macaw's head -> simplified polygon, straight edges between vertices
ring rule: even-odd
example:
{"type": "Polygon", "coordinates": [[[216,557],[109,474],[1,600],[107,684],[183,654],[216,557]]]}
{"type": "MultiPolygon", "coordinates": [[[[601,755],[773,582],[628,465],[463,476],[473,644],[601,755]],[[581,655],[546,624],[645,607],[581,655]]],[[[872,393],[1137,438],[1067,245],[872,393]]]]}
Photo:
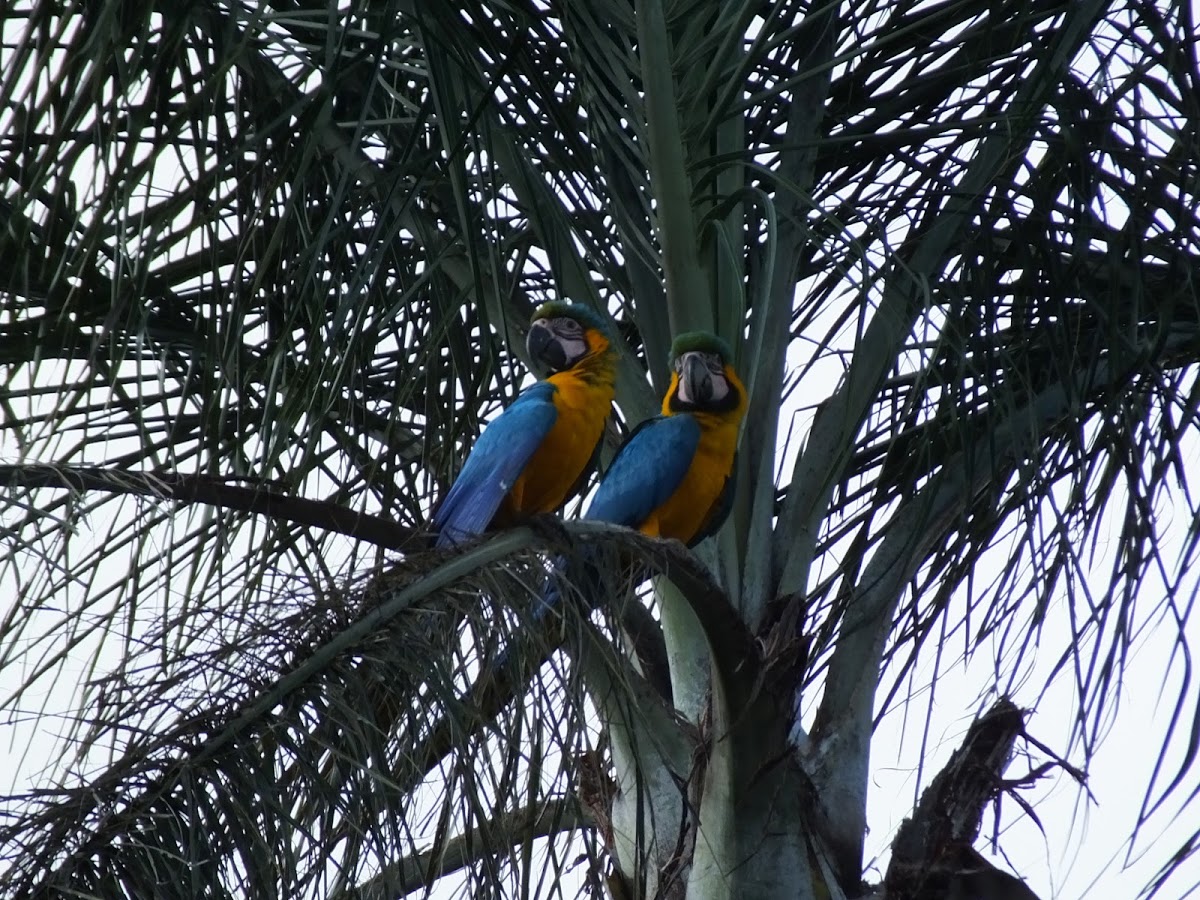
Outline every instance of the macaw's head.
{"type": "Polygon", "coordinates": [[[664,414],[691,411],[722,413],[736,413],[739,420],[745,404],[745,391],[732,366],[732,350],[725,341],[708,332],[687,332],[676,337],[671,348],[672,385],[664,402],[664,414]]]}
{"type": "Polygon", "coordinates": [[[570,369],[586,357],[608,351],[611,343],[604,319],[591,309],[580,304],[557,301],[543,303],[534,311],[527,339],[527,349],[534,364],[552,374],[570,369]]]}

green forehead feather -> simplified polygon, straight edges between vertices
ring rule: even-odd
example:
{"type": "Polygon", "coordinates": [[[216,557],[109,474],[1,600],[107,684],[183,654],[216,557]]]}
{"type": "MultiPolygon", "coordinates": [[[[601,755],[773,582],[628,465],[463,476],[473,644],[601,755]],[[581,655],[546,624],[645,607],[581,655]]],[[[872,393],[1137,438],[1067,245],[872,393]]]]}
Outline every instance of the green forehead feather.
{"type": "Polygon", "coordinates": [[[598,330],[608,334],[609,330],[606,320],[592,309],[582,304],[556,300],[545,302],[536,308],[531,317],[531,321],[544,318],[569,317],[581,323],[585,328],[598,330]]]}
{"type": "Polygon", "coordinates": [[[700,331],[678,334],[672,343],[669,362],[673,364],[675,360],[685,353],[697,351],[719,355],[723,362],[729,363],[733,361],[733,354],[730,345],[725,341],[712,333],[700,331]]]}

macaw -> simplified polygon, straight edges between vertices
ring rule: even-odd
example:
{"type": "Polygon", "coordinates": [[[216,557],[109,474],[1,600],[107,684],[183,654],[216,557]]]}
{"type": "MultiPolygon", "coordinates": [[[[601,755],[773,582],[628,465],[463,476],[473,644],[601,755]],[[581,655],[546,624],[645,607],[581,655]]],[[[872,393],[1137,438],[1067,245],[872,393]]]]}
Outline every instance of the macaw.
{"type": "Polygon", "coordinates": [[[594,463],[614,396],[617,355],[603,317],[581,304],[553,301],[540,305],[533,314],[526,347],[532,359],[551,373],[521,393],[507,409],[487,426],[470,453],[458,477],[434,513],[432,523],[439,547],[459,542],[494,526],[506,526],[524,517],[557,510],[582,487],[594,463]]]}
{"type": "Polygon", "coordinates": [[[731,364],[732,352],[724,341],[708,332],[690,332],[677,336],[671,347],[672,377],[659,415],[644,422],[628,437],[606,473],[583,518],[628,526],[651,536],[676,539],[691,547],[719,529],[731,509],[738,432],[746,409],[746,392],[731,364]]]}
{"type": "MultiPolygon", "coordinates": [[[[727,517],[732,503],[738,435],[747,404],[746,392],[731,363],[732,351],[724,341],[708,332],[690,332],[677,336],[671,347],[671,382],[663,401],[661,414],[640,424],[624,443],[605,474],[583,518],[627,526],[650,536],[676,539],[691,547],[717,531],[727,517]]],[[[558,592],[552,582],[548,583],[534,615],[539,618],[558,602],[558,592]]],[[[576,583],[592,581],[595,574],[581,574],[593,566],[587,553],[571,565],[576,583]]],[[[554,566],[561,572],[568,568],[567,559],[559,559],[554,566]]]]}

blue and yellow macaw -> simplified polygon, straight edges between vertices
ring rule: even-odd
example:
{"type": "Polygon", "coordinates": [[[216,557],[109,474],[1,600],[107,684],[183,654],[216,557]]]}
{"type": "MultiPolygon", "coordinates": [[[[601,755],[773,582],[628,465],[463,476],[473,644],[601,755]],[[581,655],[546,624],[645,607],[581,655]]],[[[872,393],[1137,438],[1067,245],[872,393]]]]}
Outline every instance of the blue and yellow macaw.
{"type": "MultiPolygon", "coordinates": [[[[680,334],[671,345],[672,379],[662,405],[662,413],[640,424],[623,444],[603,478],[583,518],[626,526],[650,536],[676,539],[691,547],[718,530],[728,515],[732,502],[738,434],[747,404],[746,391],[731,364],[732,352],[724,341],[707,331],[680,334]]],[[[558,571],[572,570],[571,580],[584,589],[585,603],[590,606],[598,601],[589,588],[596,578],[591,554],[585,551],[573,559],[561,558],[554,565],[558,571]]],[[[558,603],[560,595],[552,580],[545,588],[534,618],[539,618],[558,603]]]]}
{"type": "Polygon", "coordinates": [[[595,459],[615,392],[616,352],[603,317],[579,304],[551,301],[534,310],[526,346],[533,361],[550,372],[549,376],[523,391],[511,405],[485,429],[469,455],[459,475],[434,514],[432,524],[437,534],[437,546],[446,546],[478,534],[490,527],[508,525],[526,516],[556,511],[582,487],[595,459]]]}
{"type": "Polygon", "coordinates": [[[690,547],[717,531],[729,513],[734,485],[734,463],[740,425],[746,409],[746,392],[732,366],[732,351],[724,341],[708,332],[690,332],[677,336],[671,347],[672,378],[659,415],[644,422],[627,439],[606,473],[583,518],[632,527],[647,535],[680,540],[690,547]]]}

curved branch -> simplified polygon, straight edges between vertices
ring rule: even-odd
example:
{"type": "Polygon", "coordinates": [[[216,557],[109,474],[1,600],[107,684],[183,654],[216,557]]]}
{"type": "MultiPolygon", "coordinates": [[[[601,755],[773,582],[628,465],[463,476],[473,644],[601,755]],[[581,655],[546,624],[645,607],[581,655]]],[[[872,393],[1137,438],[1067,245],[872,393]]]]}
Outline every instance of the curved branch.
{"type": "Polygon", "coordinates": [[[280,485],[263,483],[247,487],[213,476],[155,472],[137,473],[94,467],[65,467],[42,465],[0,465],[0,483],[23,488],[57,488],[80,492],[91,490],[191,503],[200,503],[262,516],[274,520],[323,529],[392,550],[410,552],[424,545],[425,535],[421,530],[398,525],[391,518],[357,512],[336,503],[312,500],[283,494],[280,485]]]}
{"type": "Polygon", "coordinates": [[[567,523],[567,531],[584,537],[591,536],[614,538],[620,536],[617,546],[635,550],[641,560],[668,578],[678,587],[697,618],[711,651],[714,669],[728,686],[744,698],[752,691],[760,672],[760,654],[753,636],[731,603],[727,595],[698,557],[677,541],[651,538],[618,526],[594,522],[567,523]]]}

